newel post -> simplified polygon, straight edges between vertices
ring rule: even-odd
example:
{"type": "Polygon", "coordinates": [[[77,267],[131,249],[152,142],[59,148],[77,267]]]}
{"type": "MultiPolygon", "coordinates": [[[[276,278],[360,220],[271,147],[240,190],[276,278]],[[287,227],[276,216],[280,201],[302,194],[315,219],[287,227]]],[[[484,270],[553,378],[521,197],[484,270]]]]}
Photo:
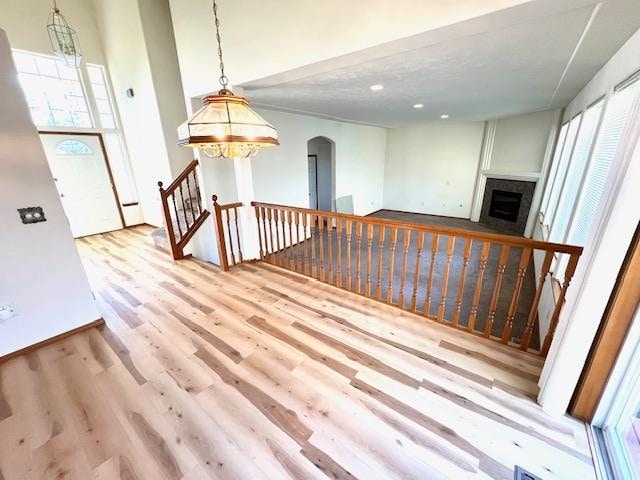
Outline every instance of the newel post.
{"type": "Polygon", "coordinates": [[[215,233],[217,244],[220,263],[221,268],[225,271],[229,271],[228,256],[226,245],[225,235],[223,227],[222,214],[220,206],[217,201],[218,198],[216,194],[212,195],[213,213],[214,217],[215,233]]]}

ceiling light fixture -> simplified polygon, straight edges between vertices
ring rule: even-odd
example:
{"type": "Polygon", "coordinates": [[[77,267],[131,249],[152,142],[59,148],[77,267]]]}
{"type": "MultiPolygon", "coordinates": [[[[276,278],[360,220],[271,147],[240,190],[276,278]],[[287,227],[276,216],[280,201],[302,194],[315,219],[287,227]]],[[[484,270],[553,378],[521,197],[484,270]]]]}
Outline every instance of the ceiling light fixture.
{"type": "Polygon", "coordinates": [[[415,109],[421,109],[425,106],[423,104],[419,103],[418,104],[414,104],[413,107],[415,109]]]}
{"type": "Polygon", "coordinates": [[[82,59],[82,54],[79,43],[77,33],[74,29],[70,27],[65,18],[57,7],[56,0],[53,0],[53,9],[49,16],[47,26],[47,30],[54,53],[63,60],[68,67],[79,69],[82,59]]]}
{"type": "Polygon", "coordinates": [[[384,89],[384,86],[381,84],[374,84],[369,87],[371,91],[379,91],[384,89]]]}
{"type": "Polygon", "coordinates": [[[439,117],[442,119],[448,119],[449,117],[449,115],[447,114],[443,114],[439,117]]]}
{"type": "Polygon", "coordinates": [[[202,99],[203,107],[199,110],[185,122],[178,127],[178,146],[187,146],[200,149],[209,157],[232,158],[243,158],[255,156],[260,148],[278,145],[277,130],[249,107],[249,102],[246,98],[234,95],[227,87],[229,81],[225,74],[222,56],[222,51],[216,0],[213,0],[213,9],[220,66],[220,76],[219,80],[222,87],[216,95],[208,95],[202,99]]]}

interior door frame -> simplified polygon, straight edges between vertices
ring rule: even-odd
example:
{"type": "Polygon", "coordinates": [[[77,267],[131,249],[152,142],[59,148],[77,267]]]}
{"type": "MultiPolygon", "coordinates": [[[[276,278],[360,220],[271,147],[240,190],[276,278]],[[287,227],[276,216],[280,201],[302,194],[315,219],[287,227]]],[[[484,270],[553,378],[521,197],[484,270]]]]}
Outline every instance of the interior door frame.
{"type": "Polygon", "coordinates": [[[313,157],[315,160],[315,167],[314,171],[315,177],[315,184],[316,202],[315,209],[319,211],[319,197],[318,176],[318,155],[316,154],[309,154],[307,155],[308,159],[313,157]]]}
{"type": "Polygon", "coordinates": [[[115,184],[113,175],[108,156],[104,142],[102,133],[98,132],[83,132],[63,131],[39,130],[37,134],[44,135],[58,135],[81,136],[90,136],[97,137],[99,142],[108,175],[109,181],[111,185],[119,216],[121,221],[122,229],[126,228],[125,219],[117,190],[115,184]]]}

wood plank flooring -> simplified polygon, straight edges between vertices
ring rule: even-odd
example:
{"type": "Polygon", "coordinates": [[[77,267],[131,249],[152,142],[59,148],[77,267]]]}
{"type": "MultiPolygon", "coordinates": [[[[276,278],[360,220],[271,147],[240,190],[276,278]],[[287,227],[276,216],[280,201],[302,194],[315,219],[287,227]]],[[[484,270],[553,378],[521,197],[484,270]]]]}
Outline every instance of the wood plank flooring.
{"type": "Polygon", "coordinates": [[[145,240],[152,229],[141,227],[79,240],[78,246],[108,328],[87,331],[0,365],[0,479],[308,479],[512,479],[515,463],[546,479],[595,479],[584,424],[568,417],[557,419],[546,416],[534,402],[542,360],[435,324],[424,319],[262,263],[246,264],[227,273],[195,259],[175,263],[145,240]]]}

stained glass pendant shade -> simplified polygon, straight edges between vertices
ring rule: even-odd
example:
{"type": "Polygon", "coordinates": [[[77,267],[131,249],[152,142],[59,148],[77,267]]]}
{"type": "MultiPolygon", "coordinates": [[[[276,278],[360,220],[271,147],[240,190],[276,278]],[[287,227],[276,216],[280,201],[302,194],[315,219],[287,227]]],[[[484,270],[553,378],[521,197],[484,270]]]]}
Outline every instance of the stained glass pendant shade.
{"type": "Polygon", "coordinates": [[[49,16],[47,26],[47,30],[54,53],[63,60],[68,67],[75,68],[79,68],[82,60],[82,54],[78,38],[77,33],[74,29],[70,27],[64,16],[57,7],[55,0],[53,9],[49,16]]]}
{"type": "Polygon", "coordinates": [[[234,95],[227,87],[228,80],[224,73],[216,1],[213,5],[221,73],[220,82],[223,88],[215,95],[210,95],[203,98],[203,107],[185,122],[178,127],[179,145],[197,148],[210,157],[233,158],[243,158],[255,156],[261,148],[278,145],[277,130],[249,107],[249,102],[246,98],[234,95]]]}

